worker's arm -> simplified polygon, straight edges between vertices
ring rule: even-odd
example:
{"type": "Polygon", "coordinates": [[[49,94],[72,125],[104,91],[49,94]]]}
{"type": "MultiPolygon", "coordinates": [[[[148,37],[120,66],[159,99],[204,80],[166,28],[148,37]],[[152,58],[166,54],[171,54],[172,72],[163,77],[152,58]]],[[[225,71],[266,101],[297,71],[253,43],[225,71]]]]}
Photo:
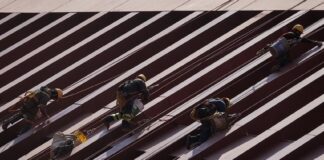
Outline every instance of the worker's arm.
{"type": "Polygon", "coordinates": [[[42,114],[43,115],[48,119],[50,118],[48,114],[47,115],[46,105],[42,104],[41,104],[37,107],[39,107],[42,114]]]}
{"type": "Polygon", "coordinates": [[[261,55],[269,51],[271,44],[267,44],[267,45],[258,51],[257,51],[256,55],[260,56],[261,55]]]}
{"type": "Polygon", "coordinates": [[[306,43],[314,44],[320,47],[321,45],[322,47],[322,43],[318,41],[312,40],[305,37],[302,37],[302,39],[299,35],[292,33],[294,32],[290,32],[286,33],[282,36],[288,40],[293,39],[298,39],[301,41],[299,42],[306,43]]]}
{"type": "Polygon", "coordinates": [[[142,95],[142,99],[144,103],[145,102],[148,101],[149,95],[149,91],[145,83],[146,82],[141,81],[141,83],[139,83],[139,87],[141,91],[142,95]]]}
{"type": "Polygon", "coordinates": [[[9,112],[17,112],[21,110],[21,106],[23,106],[23,98],[25,97],[18,97],[21,98],[20,101],[16,102],[10,109],[9,107],[9,112]]]}
{"type": "Polygon", "coordinates": [[[318,41],[309,39],[304,37],[302,39],[301,37],[301,42],[305,43],[309,43],[314,44],[320,47],[322,46],[322,43],[318,41]]]}

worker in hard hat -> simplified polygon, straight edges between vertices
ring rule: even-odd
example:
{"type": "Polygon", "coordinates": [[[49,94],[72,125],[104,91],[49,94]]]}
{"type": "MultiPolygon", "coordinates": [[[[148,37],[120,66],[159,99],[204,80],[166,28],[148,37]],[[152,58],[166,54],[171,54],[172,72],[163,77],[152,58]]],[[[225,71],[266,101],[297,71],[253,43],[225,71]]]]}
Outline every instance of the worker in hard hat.
{"type": "Polygon", "coordinates": [[[46,86],[44,86],[34,91],[28,91],[15,106],[15,107],[19,109],[10,109],[11,112],[18,112],[12,116],[4,121],[1,127],[5,130],[8,128],[9,124],[13,124],[19,120],[22,119],[29,124],[28,126],[24,127],[20,133],[22,133],[28,130],[34,126],[35,126],[37,122],[36,121],[43,117],[49,118],[49,115],[47,114],[46,107],[47,103],[51,100],[57,100],[62,98],[63,96],[63,92],[61,89],[57,88],[50,88],[46,86]]]}
{"type": "Polygon", "coordinates": [[[268,51],[270,51],[276,62],[276,65],[272,67],[271,71],[278,71],[283,66],[287,63],[291,61],[293,57],[289,53],[290,48],[300,43],[309,43],[314,44],[320,47],[322,46],[322,42],[309,39],[304,37],[300,37],[304,30],[303,26],[299,24],[297,24],[292,27],[291,31],[290,31],[282,35],[277,41],[272,44],[269,44],[265,47],[257,52],[257,56],[264,53],[268,51]]]}
{"type": "Polygon", "coordinates": [[[186,145],[187,145],[187,149],[191,149],[197,146],[198,146],[209,139],[215,132],[227,129],[229,125],[229,121],[237,116],[237,114],[228,114],[228,109],[231,105],[230,99],[226,97],[222,97],[224,98],[211,98],[206,100],[201,104],[196,107],[194,107],[190,114],[190,116],[193,120],[198,121],[202,124],[201,125],[197,134],[191,134],[187,136],[186,145]]]}
{"type": "Polygon", "coordinates": [[[129,128],[131,124],[131,120],[141,111],[144,109],[144,104],[142,103],[147,101],[149,96],[149,91],[145,83],[147,80],[146,76],[143,74],[139,74],[135,79],[129,80],[126,81],[119,86],[117,92],[116,102],[116,106],[120,108],[120,112],[110,115],[102,120],[106,126],[108,130],[111,122],[116,121],[122,119],[122,126],[125,128],[129,128]]]}

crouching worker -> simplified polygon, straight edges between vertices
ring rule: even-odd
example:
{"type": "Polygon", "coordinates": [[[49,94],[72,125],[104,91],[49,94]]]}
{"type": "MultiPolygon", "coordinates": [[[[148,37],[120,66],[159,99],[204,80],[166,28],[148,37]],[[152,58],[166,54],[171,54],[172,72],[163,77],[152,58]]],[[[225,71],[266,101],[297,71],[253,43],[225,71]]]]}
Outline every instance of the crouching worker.
{"type": "Polygon", "coordinates": [[[54,134],[52,143],[50,147],[50,159],[55,160],[64,159],[68,157],[71,153],[74,147],[86,141],[87,139],[87,135],[82,132],[78,131],[77,131],[72,134],[64,134],[61,132],[57,132],[54,134]]]}
{"type": "Polygon", "coordinates": [[[26,92],[24,97],[22,97],[20,101],[14,106],[19,108],[11,111],[12,112],[17,112],[17,113],[7,119],[3,121],[2,127],[5,131],[8,128],[9,124],[13,124],[21,119],[23,119],[23,121],[27,122],[28,125],[23,128],[19,133],[20,134],[24,133],[37,124],[37,120],[38,120],[42,117],[46,117],[48,120],[49,116],[46,111],[46,105],[51,99],[56,100],[62,98],[63,94],[62,90],[58,88],[51,88],[44,86],[46,87],[42,87],[39,89],[34,91],[30,91],[26,92]]]}
{"type": "Polygon", "coordinates": [[[193,120],[198,121],[200,121],[201,125],[199,129],[197,134],[188,135],[186,141],[187,149],[191,149],[198,146],[209,139],[215,132],[224,130],[228,128],[229,126],[229,122],[231,119],[236,117],[236,114],[230,114],[232,115],[227,114],[227,111],[231,104],[229,98],[223,97],[225,98],[213,98],[205,100],[203,103],[196,107],[191,111],[190,116],[193,120]]]}
{"type": "Polygon", "coordinates": [[[304,30],[303,26],[299,24],[296,24],[292,29],[291,31],[284,34],[276,41],[272,44],[268,44],[268,45],[257,52],[257,56],[265,53],[269,51],[274,59],[276,64],[272,67],[271,71],[279,71],[281,67],[293,60],[293,56],[292,53],[289,53],[289,50],[294,46],[302,42],[303,43],[309,43],[314,44],[320,47],[322,46],[322,42],[317,41],[308,39],[304,37],[300,37],[304,30]]]}
{"type": "Polygon", "coordinates": [[[132,119],[140,112],[144,109],[144,104],[142,103],[148,101],[149,93],[148,88],[147,88],[145,83],[147,79],[145,75],[143,74],[139,74],[135,79],[126,81],[119,86],[117,91],[116,106],[120,108],[120,112],[110,115],[102,120],[104,121],[103,122],[107,128],[108,130],[109,128],[111,123],[115,121],[122,120],[122,126],[125,130],[130,129],[132,123],[132,119]]]}

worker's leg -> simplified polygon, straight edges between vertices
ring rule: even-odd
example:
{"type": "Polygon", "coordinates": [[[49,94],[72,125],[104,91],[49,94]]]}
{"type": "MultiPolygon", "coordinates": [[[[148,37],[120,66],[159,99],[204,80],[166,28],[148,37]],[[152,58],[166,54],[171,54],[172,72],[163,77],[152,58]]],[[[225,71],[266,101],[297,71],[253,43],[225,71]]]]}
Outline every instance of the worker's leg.
{"type": "Polygon", "coordinates": [[[187,149],[191,149],[196,147],[203,143],[203,142],[207,141],[209,137],[210,137],[212,133],[211,128],[211,126],[207,124],[202,124],[202,125],[199,130],[199,133],[197,134],[192,135],[188,135],[186,142],[187,149]]]}
{"type": "Polygon", "coordinates": [[[18,135],[21,135],[29,130],[33,128],[33,126],[31,124],[27,123],[25,123],[27,124],[23,126],[18,133],[18,135]]]}
{"type": "Polygon", "coordinates": [[[191,149],[199,145],[199,142],[198,142],[200,138],[200,134],[191,134],[187,136],[186,141],[186,145],[187,149],[191,149]]]}
{"type": "Polygon", "coordinates": [[[124,105],[121,111],[122,114],[132,114],[133,100],[128,100],[128,102],[124,104],[124,105]]]}
{"type": "Polygon", "coordinates": [[[6,120],[3,122],[2,126],[3,130],[6,130],[9,125],[9,124],[13,124],[17,122],[18,121],[23,118],[23,117],[22,113],[18,112],[20,113],[17,113],[10,117],[6,120]]]}
{"type": "Polygon", "coordinates": [[[131,122],[126,120],[122,120],[122,128],[124,131],[128,131],[131,127],[131,122]]]}
{"type": "Polygon", "coordinates": [[[200,127],[200,131],[199,135],[200,134],[198,142],[200,143],[198,144],[200,144],[208,140],[212,133],[211,124],[207,123],[209,124],[202,124],[201,129],[200,127]]]}
{"type": "Polygon", "coordinates": [[[275,72],[279,71],[282,66],[282,58],[277,57],[279,58],[275,59],[275,63],[271,68],[271,72],[275,72]]]}
{"type": "Polygon", "coordinates": [[[135,110],[133,108],[133,104],[134,100],[129,100],[125,105],[122,111],[122,117],[123,121],[122,122],[122,126],[125,131],[129,131],[127,130],[131,129],[132,125],[136,125],[135,124],[132,120],[139,112],[135,112],[135,110]]]}
{"type": "Polygon", "coordinates": [[[18,135],[21,135],[34,127],[36,124],[35,120],[36,116],[36,115],[28,113],[24,113],[21,115],[25,118],[22,120],[26,123],[25,124],[18,133],[18,135]]]}

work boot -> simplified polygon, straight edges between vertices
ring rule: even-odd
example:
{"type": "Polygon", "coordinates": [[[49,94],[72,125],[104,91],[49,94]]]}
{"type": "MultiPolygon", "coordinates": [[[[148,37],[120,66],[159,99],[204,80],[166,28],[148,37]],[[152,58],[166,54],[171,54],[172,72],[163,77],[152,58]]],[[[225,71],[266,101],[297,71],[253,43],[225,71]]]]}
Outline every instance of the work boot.
{"type": "Polygon", "coordinates": [[[201,143],[195,140],[195,138],[189,135],[188,137],[187,135],[186,142],[186,148],[189,150],[193,149],[200,145],[201,143]]]}
{"type": "Polygon", "coordinates": [[[7,129],[10,123],[6,121],[4,121],[2,125],[2,129],[4,130],[8,130],[7,129]]]}
{"type": "Polygon", "coordinates": [[[319,48],[323,45],[322,42],[318,41],[316,41],[317,48],[318,46],[319,48]]]}
{"type": "Polygon", "coordinates": [[[17,122],[18,121],[23,118],[23,115],[21,113],[17,113],[15,114],[7,119],[6,118],[3,122],[2,125],[3,130],[6,130],[8,128],[9,124],[13,124],[17,122]]]}
{"type": "Polygon", "coordinates": [[[122,130],[125,131],[130,131],[131,129],[131,125],[128,121],[124,120],[122,120],[122,130]]]}
{"type": "Polygon", "coordinates": [[[109,122],[105,122],[104,124],[107,130],[109,130],[110,126],[110,123],[109,122]]]}
{"type": "Polygon", "coordinates": [[[114,118],[111,116],[106,117],[108,118],[103,119],[103,122],[107,129],[108,131],[110,127],[110,123],[114,121],[114,118]]]}
{"type": "Polygon", "coordinates": [[[186,147],[188,150],[192,148],[190,146],[191,144],[191,136],[189,134],[186,138],[186,147]]]}
{"type": "Polygon", "coordinates": [[[274,65],[271,69],[271,71],[272,73],[280,71],[281,66],[278,64],[276,65],[274,65]]]}

